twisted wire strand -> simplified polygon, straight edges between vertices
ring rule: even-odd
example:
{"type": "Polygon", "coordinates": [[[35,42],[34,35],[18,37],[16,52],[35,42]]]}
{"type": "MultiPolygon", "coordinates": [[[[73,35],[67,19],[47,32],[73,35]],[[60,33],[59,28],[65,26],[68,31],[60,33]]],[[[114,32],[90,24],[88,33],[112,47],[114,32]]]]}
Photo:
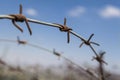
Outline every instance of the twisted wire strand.
{"type": "MultiPolygon", "coordinates": [[[[52,23],[50,23],[42,21],[29,18],[27,18],[28,22],[30,22],[44,25],[54,27],[59,28],[59,29],[63,27],[58,24],[52,23]]],[[[88,41],[80,35],[75,32],[71,30],[69,32],[73,35],[80,39],[82,41],[88,41]]],[[[14,17],[9,15],[0,15],[0,19],[14,19],[14,17]]],[[[91,48],[91,45],[87,45],[89,46],[90,46],[90,47],[92,50],[95,54],[96,56],[97,54],[94,48],[93,47],[91,48]]]]}

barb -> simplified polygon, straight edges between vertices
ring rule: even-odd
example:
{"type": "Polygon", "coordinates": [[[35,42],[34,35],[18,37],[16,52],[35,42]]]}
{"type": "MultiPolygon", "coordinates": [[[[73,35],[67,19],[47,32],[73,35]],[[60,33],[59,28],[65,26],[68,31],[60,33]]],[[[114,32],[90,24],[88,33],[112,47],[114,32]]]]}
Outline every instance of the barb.
{"type": "Polygon", "coordinates": [[[18,44],[23,44],[23,45],[27,44],[27,41],[20,40],[19,36],[17,36],[17,40],[18,44]]]}
{"type": "Polygon", "coordinates": [[[93,44],[99,46],[100,46],[98,43],[90,41],[94,35],[95,34],[91,34],[89,38],[87,39],[89,40],[86,40],[82,39],[83,42],[81,43],[79,47],[81,48],[83,45],[84,44],[88,46],[89,46],[96,56],[98,56],[97,52],[95,50],[92,46],[91,44],[93,44]]]}
{"type": "MultiPolygon", "coordinates": [[[[62,26],[58,29],[62,32],[67,32],[67,43],[71,42],[70,41],[70,31],[72,31],[72,29],[66,26],[66,18],[64,18],[64,24],[63,25],[59,24],[56,25],[62,26]]],[[[56,23],[55,22],[55,24],[56,24],[56,23]]]]}
{"type": "MultiPolygon", "coordinates": [[[[64,29],[63,28],[64,25],[54,23],[50,23],[42,21],[29,18],[26,18],[28,21],[29,22],[35,23],[48,26],[55,27],[60,29],[64,29]]],[[[86,41],[82,36],[71,30],[71,29],[70,27],[69,33],[70,33],[75,36],[79,38],[83,41],[86,41]]],[[[0,15],[0,19],[14,19],[14,17],[10,15],[0,15]]],[[[64,22],[65,24],[65,21],[64,22]]],[[[68,28],[68,27],[67,26],[67,28],[68,28]]]]}
{"type": "Polygon", "coordinates": [[[53,48],[53,54],[56,55],[60,60],[61,54],[57,52],[56,52],[55,48],[54,50],[53,48]]]}
{"type": "Polygon", "coordinates": [[[12,14],[8,15],[13,17],[12,20],[13,25],[17,28],[22,32],[23,32],[23,29],[15,22],[24,22],[25,21],[27,27],[30,34],[31,35],[32,35],[32,31],[28,23],[28,21],[26,17],[22,14],[22,5],[20,5],[20,7],[19,14],[12,14]]]}
{"type": "Polygon", "coordinates": [[[100,52],[99,55],[98,55],[94,57],[94,55],[92,60],[95,60],[100,63],[103,63],[107,65],[109,64],[103,60],[103,55],[104,57],[105,52],[100,52]]]}
{"type": "Polygon", "coordinates": [[[97,57],[93,57],[93,61],[95,59],[99,64],[99,68],[100,76],[100,80],[105,80],[104,71],[103,63],[105,63],[107,66],[107,64],[103,59],[105,52],[100,52],[98,56],[97,57]]]}
{"type": "MultiPolygon", "coordinates": [[[[94,34],[91,34],[89,38],[87,39],[89,40],[84,39],[81,35],[78,34],[73,31],[72,30],[72,29],[67,26],[66,23],[66,18],[64,18],[64,24],[62,25],[63,24],[52,23],[44,22],[39,20],[29,19],[31,18],[26,18],[26,17],[22,15],[22,5],[20,5],[20,9],[19,13],[20,14],[12,15],[0,15],[0,19],[9,19],[13,20],[14,26],[15,24],[17,28],[22,31],[23,30],[19,28],[21,27],[17,27],[19,26],[14,23],[17,21],[21,22],[25,21],[27,26],[30,33],[31,35],[32,33],[32,32],[29,26],[28,22],[29,22],[45,25],[55,27],[59,29],[59,30],[63,32],[67,32],[67,41],[69,44],[70,40],[70,34],[71,34],[79,38],[82,42],[80,46],[80,47],[84,44],[89,45],[87,46],[91,46],[90,47],[97,57],[98,55],[95,50],[92,46],[91,44],[93,44],[99,46],[99,44],[94,42],[90,41],[94,34]],[[18,15],[19,15],[21,16],[19,17],[18,15]]],[[[20,45],[21,44],[26,44],[26,42],[22,41],[18,41],[20,45]]],[[[37,46],[32,44],[28,44],[35,47],[36,47],[40,48],[37,46]]]]}
{"type": "Polygon", "coordinates": [[[103,63],[107,65],[109,64],[103,60],[103,56],[105,53],[105,52],[98,54],[97,53],[94,48],[90,45],[90,47],[95,54],[96,56],[93,57],[92,62],[95,58],[95,60],[101,63],[103,63]]]}
{"type": "Polygon", "coordinates": [[[101,46],[99,44],[94,42],[90,41],[94,35],[95,34],[91,34],[89,38],[87,39],[89,40],[83,40],[83,41],[80,45],[81,48],[83,44],[89,45],[92,44],[99,46],[101,46]]]}

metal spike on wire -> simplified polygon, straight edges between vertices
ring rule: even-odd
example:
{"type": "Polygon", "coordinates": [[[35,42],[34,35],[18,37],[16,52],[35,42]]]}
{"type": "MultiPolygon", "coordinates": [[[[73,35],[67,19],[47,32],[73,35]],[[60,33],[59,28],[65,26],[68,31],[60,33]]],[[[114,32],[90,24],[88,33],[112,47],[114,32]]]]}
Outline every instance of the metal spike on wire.
{"type": "Polygon", "coordinates": [[[67,32],[67,43],[71,42],[70,41],[70,32],[72,29],[66,26],[66,18],[64,18],[64,25],[62,25],[58,24],[63,28],[60,28],[60,32],[61,31],[67,32]]]}
{"type": "MultiPolygon", "coordinates": [[[[62,27],[59,27],[59,29],[61,32],[67,32],[67,43],[69,43],[70,42],[70,31],[72,31],[73,30],[66,25],[66,21],[67,21],[66,18],[64,18],[64,24],[63,25],[62,24],[57,24],[58,25],[62,27]]],[[[55,24],[56,24],[56,23],[55,24]]]]}
{"type": "Polygon", "coordinates": [[[60,60],[61,54],[57,52],[56,52],[55,48],[54,50],[53,48],[53,54],[56,55],[60,60]]]}
{"type": "Polygon", "coordinates": [[[17,40],[18,44],[23,44],[23,45],[27,44],[27,41],[20,40],[19,36],[17,36],[17,40]]]}
{"type": "Polygon", "coordinates": [[[13,17],[12,21],[13,25],[17,28],[22,32],[23,32],[23,29],[15,22],[24,22],[25,21],[27,27],[30,34],[31,35],[32,35],[32,31],[28,23],[28,19],[22,14],[22,5],[20,5],[20,7],[19,14],[12,14],[8,15],[13,17]]]}
{"type": "Polygon", "coordinates": [[[98,43],[90,41],[94,35],[95,34],[91,34],[89,38],[87,39],[89,40],[82,39],[83,42],[81,43],[79,47],[82,47],[83,45],[84,44],[89,46],[92,50],[96,56],[98,56],[97,52],[95,50],[92,46],[91,44],[93,44],[99,46],[100,46],[98,43]]]}

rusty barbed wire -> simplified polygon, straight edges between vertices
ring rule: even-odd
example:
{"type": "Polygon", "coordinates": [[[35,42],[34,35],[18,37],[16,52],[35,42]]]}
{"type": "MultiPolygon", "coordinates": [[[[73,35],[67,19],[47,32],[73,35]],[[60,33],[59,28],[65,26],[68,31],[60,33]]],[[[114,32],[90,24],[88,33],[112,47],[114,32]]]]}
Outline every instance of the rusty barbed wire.
{"type": "Polygon", "coordinates": [[[27,41],[20,40],[19,36],[17,36],[17,40],[18,44],[23,44],[23,45],[27,44],[27,41]]]}
{"type": "Polygon", "coordinates": [[[103,63],[107,65],[109,64],[103,60],[103,55],[104,57],[105,52],[101,52],[98,56],[93,56],[93,59],[91,60],[95,60],[100,63],[103,63]]]}
{"type": "MultiPolygon", "coordinates": [[[[24,20],[26,24],[29,31],[30,35],[32,35],[32,31],[28,23],[28,22],[35,23],[48,26],[54,27],[58,28],[61,32],[66,32],[67,34],[67,43],[71,42],[70,41],[70,34],[74,35],[75,36],[81,40],[82,42],[80,45],[81,48],[83,44],[88,45],[94,53],[96,56],[94,58],[99,61],[100,59],[99,56],[91,44],[93,44],[99,46],[100,46],[98,43],[90,41],[92,38],[94,34],[91,34],[89,38],[88,39],[88,40],[84,38],[80,35],[73,31],[73,29],[67,26],[66,23],[66,18],[64,18],[64,24],[52,23],[50,23],[42,21],[29,18],[28,18],[22,14],[22,5],[20,5],[20,7],[19,14],[15,14],[5,15],[0,15],[0,19],[8,19],[12,20],[13,25],[17,28],[22,32],[23,32],[22,28],[18,25],[17,24],[16,22],[24,22],[24,20]]],[[[51,51],[36,45],[27,43],[27,42],[19,40],[19,37],[17,42],[20,44],[25,44],[26,46],[26,44],[31,46],[34,47],[43,49],[49,52],[51,52],[51,51]]],[[[101,63],[105,63],[106,65],[105,61],[100,60],[103,62],[101,63]]],[[[60,56],[59,54],[55,54],[54,52],[55,55],[60,56]]],[[[8,41],[10,40],[5,40],[8,41]]],[[[15,41],[10,41],[13,42],[15,41]]]]}
{"type": "MultiPolygon", "coordinates": [[[[17,27],[22,33],[22,29],[14,22],[24,22],[25,21],[29,31],[30,35],[32,35],[32,31],[29,26],[28,22],[30,22],[40,24],[49,26],[59,28],[60,31],[63,32],[67,32],[67,41],[69,44],[70,40],[70,34],[71,34],[77,37],[87,45],[93,44],[100,45],[94,42],[89,42],[92,37],[87,40],[85,39],[80,35],[73,31],[72,30],[72,29],[67,26],[66,23],[66,18],[64,18],[64,24],[62,25],[63,24],[54,23],[50,23],[38,20],[34,20],[34,19],[27,18],[23,15],[22,14],[22,5],[20,5],[20,9],[19,14],[14,14],[10,15],[12,14],[8,15],[0,15],[0,19],[8,19],[12,20],[13,23],[15,27],[17,27]]],[[[82,42],[81,46],[83,44],[82,42]]]]}
{"type": "Polygon", "coordinates": [[[83,45],[84,44],[89,46],[96,56],[94,56],[92,60],[96,59],[95,60],[97,61],[105,64],[108,65],[107,62],[104,61],[103,58],[102,58],[105,53],[105,52],[102,54],[97,54],[97,53],[91,44],[93,44],[99,46],[101,45],[95,42],[90,41],[91,39],[94,35],[95,34],[91,34],[89,38],[87,39],[89,40],[83,40],[83,41],[80,45],[79,47],[82,47],[83,45]]]}

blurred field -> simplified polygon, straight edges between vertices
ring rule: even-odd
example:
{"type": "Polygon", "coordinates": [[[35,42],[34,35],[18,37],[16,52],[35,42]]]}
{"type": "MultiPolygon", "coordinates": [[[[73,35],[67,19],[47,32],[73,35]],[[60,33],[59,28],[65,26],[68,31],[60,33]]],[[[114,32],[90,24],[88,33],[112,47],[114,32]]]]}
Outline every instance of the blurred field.
{"type": "MultiPolygon", "coordinates": [[[[37,48],[41,50],[41,49],[53,54],[54,55],[60,58],[63,58],[64,60],[62,64],[55,66],[57,65],[48,66],[46,67],[42,65],[38,64],[30,65],[31,64],[27,65],[23,65],[19,66],[20,65],[19,63],[15,64],[14,65],[7,62],[6,63],[5,56],[6,56],[8,52],[8,48],[10,47],[6,47],[2,52],[2,54],[0,58],[0,80],[99,80],[99,78],[101,74],[99,70],[99,64],[96,68],[96,66],[91,66],[90,64],[84,65],[86,66],[82,65],[85,67],[81,67],[81,65],[75,63],[71,60],[62,55],[63,56],[59,55],[62,53],[57,52],[54,50],[52,51],[48,49],[32,44],[28,44],[27,42],[27,45],[34,47],[32,48],[37,48]]],[[[104,74],[105,80],[118,80],[120,79],[120,75],[115,73],[109,72],[108,71],[104,69],[104,74]]],[[[10,40],[9,42],[16,42],[18,41],[14,41],[10,40]]],[[[8,43],[8,40],[7,41],[8,43]]]]}
{"type": "MultiPolygon", "coordinates": [[[[36,65],[38,64],[34,65],[24,66],[25,67],[15,66],[17,67],[8,65],[2,63],[2,62],[1,60],[0,67],[0,80],[97,80],[99,79],[94,79],[96,78],[92,77],[92,73],[91,75],[86,74],[72,65],[67,63],[65,63],[62,65],[56,67],[54,66],[50,66],[46,68],[45,67],[41,65],[36,65]]],[[[106,80],[118,80],[120,79],[120,75],[113,73],[111,73],[105,72],[106,78],[106,80]]],[[[95,69],[90,68],[88,69],[96,72],[96,74],[99,74],[99,72],[97,72],[97,68],[95,69]]]]}

